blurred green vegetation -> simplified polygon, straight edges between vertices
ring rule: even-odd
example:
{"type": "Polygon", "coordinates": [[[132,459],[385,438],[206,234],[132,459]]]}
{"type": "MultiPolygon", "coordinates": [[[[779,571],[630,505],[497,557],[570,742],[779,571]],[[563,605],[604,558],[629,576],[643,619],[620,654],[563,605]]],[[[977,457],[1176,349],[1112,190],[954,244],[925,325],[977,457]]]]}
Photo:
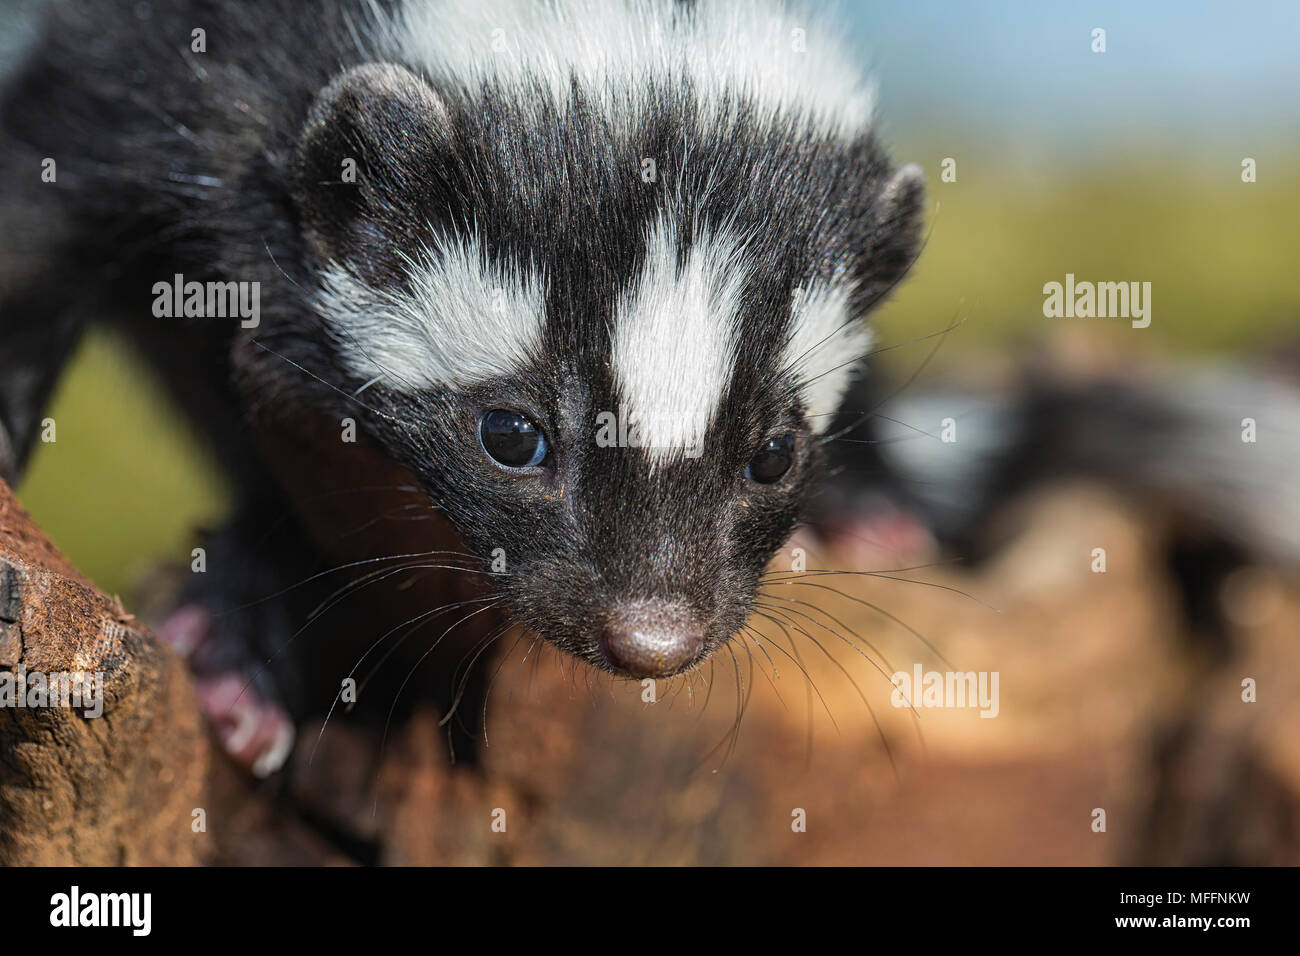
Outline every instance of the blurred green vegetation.
{"type": "Polygon", "coordinates": [[[186,422],[178,415],[149,371],[118,337],[97,330],[90,333],[67,370],[46,415],[55,421],[55,441],[38,445],[25,478],[18,488],[20,499],[65,554],[107,593],[121,595],[130,605],[133,589],[158,561],[189,563],[196,529],[216,522],[227,509],[228,494],[218,467],[186,422]]]}
{"type": "Polygon", "coordinates": [[[959,166],[956,183],[940,182],[938,161],[926,164],[931,214],[930,239],[912,274],[876,318],[884,345],[940,329],[959,316],[967,321],[944,346],[943,360],[949,363],[967,346],[998,346],[1031,335],[1047,334],[1064,323],[1078,323],[1104,334],[1130,336],[1134,349],[1206,355],[1251,348],[1300,329],[1300,273],[1295,262],[1300,249],[1300,168],[1261,170],[1261,182],[1241,183],[1239,168],[1227,164],[1215,178],[1203,173],[1178,175],[1156,165],[1129,164],[1105,170],[1062,170],[1058,177],[1005,182],[995,189],[979,184],[982,170],[959,166]],[[1124,319],[1047,319],[1042,314],[1044,282],[1063,282],[1068,271],[1079,281],[1151,281],[1152,321],[1148,329],[1131,329],[1124,319]]]}
{"type": "MultiPolygon", "coordinates": [[[[933,214],[928,244],[914,273],[877,317],[883,345],[941,330],[959,316],[967,320],[944,346],[938,368],[1071,321],[1101,327],[1144,351],[1154,348],[1183,353],[1226,353],[1258,345],[1300,327],[1296,223],[1300,221],[1300,167],[1283,171],[1262,164],[1259,183],[1245,184],[1227,160],[1214,175],[1173,171],[1153,161],[1085,171],[1066,169],[1030,178],[993,174],[976,163],[959,165],[957,183],[942,183],[938,160],[926,164],[933,214]],[[1042,317],[1043,283],[1062,280],[1069,271],[1080,280],[1152,282],[1152,325],[1140,331],[1117,319],[1049,319],[1042,317]]],[[[143,573],[158,560],[187,561],[195,527],[217,520],[227,506],[227,494],[215,466],[140,365],[112,337],[94,332],[69,368],[49,413],[57,421],[57,442],[39,447],[20,495],[57,544],[99,585],[128,599],[143,573]]],[[[897,350],[897,361],[912,364],[928,349],[924,345],[897,350]]]]}

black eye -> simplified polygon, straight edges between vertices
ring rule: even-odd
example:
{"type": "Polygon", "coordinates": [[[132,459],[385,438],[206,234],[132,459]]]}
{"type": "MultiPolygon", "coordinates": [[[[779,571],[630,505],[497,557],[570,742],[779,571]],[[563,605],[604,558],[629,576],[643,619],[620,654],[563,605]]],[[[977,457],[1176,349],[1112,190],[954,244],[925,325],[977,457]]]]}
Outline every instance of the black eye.
{"type": "Polygon", "coordinates": [[[510,468],[521,468],[538,465],[546,458],[548,450],[546,439],[538,425],[520,413],[504,409],[493,409],[484,414],[480,424],[480,439],[484,449],[490,457],[500,464],[510,468]]]}
{"type": "Polygon", "coordinates": [[[762,484],[774,483],[787,473],[792,463],[794,447],[794,435],[788,432],[781,436],[770,440],[763,445],[751,460],[745,471],[745,475],[749,480],[762,484]]]}

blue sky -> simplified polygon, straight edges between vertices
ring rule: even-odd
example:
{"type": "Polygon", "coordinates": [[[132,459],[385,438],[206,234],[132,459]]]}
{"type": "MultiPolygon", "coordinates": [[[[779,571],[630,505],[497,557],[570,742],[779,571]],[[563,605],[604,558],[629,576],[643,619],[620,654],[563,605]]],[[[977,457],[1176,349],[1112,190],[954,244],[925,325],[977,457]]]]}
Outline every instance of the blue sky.
{"type": "MultiPolygon", "coordinates": [[[[888,139],[903,144],[948,136],[968,148],[984,144],[996,150],[1046,139],[1069,150],[1075,158],[1122,152],[1134,143],[1159,142],[1184,147],[1183,157],[1216,141],[1238,156],[1260,150],[1262,143],[1300,148],[1300,0],[1083,0],[809,0],[814,5],[836,4],[849,27],[849,42],[861,52],[880,86],[880,113],[888,139]],[[1094,26],[1107,29],[1107,53],[1095,54],[1089,50],[1094,26]]],[[[23,13],[35,5],[34,0],[0,0],[0,61],[22,38],[23,13]]]]}
{"type": "Polygon", "coordinates": [[[965,127],[1015,139],[1066,136],[1100,151],[1122,148],[1125,138],[1165,139],[1192,144],[1210,138],[1300,140],[1300,0],[1246,0],[1242,2],[1062,2],[1026,0],[869,2],[844,0],[841,9],[852,25],[852,43],[862,50],[880,86],[881,115],[893,130],[910,135],[927,130],[965,127]],[[1107,53],[1095,55],[1090,48],[1093,27],[1107,29],[1107,53]]]}

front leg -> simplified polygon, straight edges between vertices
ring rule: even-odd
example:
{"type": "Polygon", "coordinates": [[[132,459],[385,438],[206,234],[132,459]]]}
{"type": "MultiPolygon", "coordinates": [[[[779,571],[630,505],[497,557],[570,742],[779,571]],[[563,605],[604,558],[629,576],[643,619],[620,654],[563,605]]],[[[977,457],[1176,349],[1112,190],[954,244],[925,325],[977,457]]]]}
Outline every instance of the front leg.
{"type": "Polygon", "coordinates": [[[406,719],[421,701],[432,700],[442,713],[457,709],[446,730],[457,763],[474,761],[493,641],[505,638],[509,625],[492,596],[490,568],[469,553],[411,476],[367,444],[338,442],[336,430],[309,416],[258,431],[270,471],[256,486],[285,490],[248,497],[232,521],[206,540],[206,571],[194,575],[160,631],[192,664],[207,710],[233,757],[259,774],[274,772],[289,757],[290,729],[314,714],[358,721],[376,729],[376,740],[406,719]],[[339,700],[346,681],[357,700],[339,700]]]}
{"type": "Polygon", "coordinates": [[[245,504],[226,526],[206,536],[178,598],[156,629],[160,638],[185,658],[190,667],[204,709],[229,755],[259,777],[280,770],[292,751],[297,723],[311,710],[292,641],[297,621],[308,613],[304,601],[289,588],[309,576],[316,559],[296,528],[271,506],[245,504]]]}

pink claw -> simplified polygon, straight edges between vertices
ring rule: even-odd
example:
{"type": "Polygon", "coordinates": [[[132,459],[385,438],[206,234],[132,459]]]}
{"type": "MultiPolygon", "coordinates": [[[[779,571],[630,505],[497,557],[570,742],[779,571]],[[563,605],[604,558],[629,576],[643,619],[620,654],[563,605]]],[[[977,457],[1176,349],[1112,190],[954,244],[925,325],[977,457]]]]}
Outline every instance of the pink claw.
{"type": "Polygon", "coordinates": [[[214,676],[197,678],[196,685],[201,702],[226,750],[234,760],[250,769],[256,777],[265,777],[281,768],[292,751],[295,738],[294,726],[288,715],[280,707],[267,703],[240,675],[228,673],[214,676]]]}
{"type": "Polygon", "coordinates": [[[211,615],[198,605],[186,604],[176,609],[169,615],[158,629],[157,633],[161,640],[186,659],[190,659],[197,650],[210,636],[211,615]]]}
{"type": "MultiPolygon", "coordinates": [[[[292,751],[295,735],[293,722],[283,709],[264,700],[249,683],[246,677],[236,671],[210,675],[195,675],[195,684],[203,708],[230,757],[259,777],[266,777],[283,766],[292,751]]],[[[198,605],[188,604],[178,608],[169,615],[157,630],[160,639],[188,661],[192,661],[199,650],[211,637],[211,615],[198,605]]]]}

